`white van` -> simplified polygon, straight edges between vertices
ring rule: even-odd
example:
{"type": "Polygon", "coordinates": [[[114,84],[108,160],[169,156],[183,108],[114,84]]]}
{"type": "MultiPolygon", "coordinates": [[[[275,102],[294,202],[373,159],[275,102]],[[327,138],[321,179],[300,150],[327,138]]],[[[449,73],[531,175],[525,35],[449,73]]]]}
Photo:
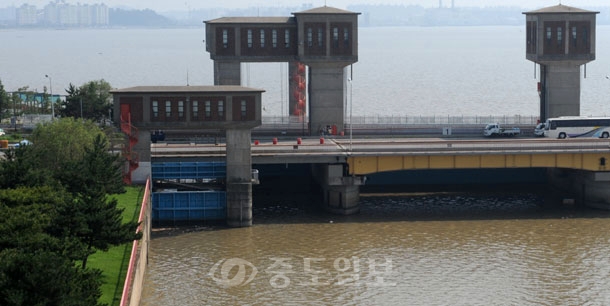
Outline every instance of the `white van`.
{"type": "Polygon", "coordinates": [[[534,131],[534,135],[537,137],[542,137],[544,136],[544,132],[546,125],[545,123],[540,123],[535,127],[534,131]]]}

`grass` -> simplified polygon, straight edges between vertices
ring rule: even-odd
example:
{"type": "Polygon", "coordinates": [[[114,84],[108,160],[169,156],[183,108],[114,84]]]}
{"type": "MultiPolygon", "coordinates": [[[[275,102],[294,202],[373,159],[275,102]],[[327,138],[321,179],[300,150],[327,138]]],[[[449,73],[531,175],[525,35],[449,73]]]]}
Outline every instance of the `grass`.
{"type": "MultiPolygon", "coordinates": [[[[99,303],[110,305],[119,305],[122,293],[123,285],[126,274],[132,247],[131,243],[111,248],[106,252],[98,252],[90,256],[88,260],[87,267],[100,269],[103,274],[103,285],[101,286],[102,294],[99,303]]],[[[123,214],[123,218],[124,222],[133,220],[137,221],[139,214],[140,206],[144,190],[144,186],[137,186],[133,187],[126,187],[126,193],[117,195],[112,195],[112,197],[117,199],[118,207],[124,209],[123,214]]]]}

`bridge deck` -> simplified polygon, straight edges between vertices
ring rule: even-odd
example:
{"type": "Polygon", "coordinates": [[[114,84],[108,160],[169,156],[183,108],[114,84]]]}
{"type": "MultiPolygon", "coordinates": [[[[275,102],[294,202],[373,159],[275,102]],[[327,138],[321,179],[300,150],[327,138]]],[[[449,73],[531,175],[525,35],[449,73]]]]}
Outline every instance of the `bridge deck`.
{"type": "MultiPolygon", "coordinates": [[[[280,140],[274,145],[271,140],[262,141],[257,145],[252,145],[252,164],[305,163],[338,163],[346,162],[350,164],[350,173],[357,175],[383,171],[414,169],[473,168],[499,168],[544,167],[570,168],[597,171],[605,171],[605,165],[600,159],[610,160],[610,144],[608,140],[600,139],[570,139],[566,140],[521,138],[499,139],[454,139],[432,138],[366,138],[351,139],[344,138],[327,138],[322,145],[319,138],[302,139],[302,143],[298,146],[296,139],[280,140]]],[[[185,160],[191,158],[217,160],[224,159],[226,148],[225,144],[180,144],[158,143],[151,146],[151,157],[156,160],[185,160]]]]}

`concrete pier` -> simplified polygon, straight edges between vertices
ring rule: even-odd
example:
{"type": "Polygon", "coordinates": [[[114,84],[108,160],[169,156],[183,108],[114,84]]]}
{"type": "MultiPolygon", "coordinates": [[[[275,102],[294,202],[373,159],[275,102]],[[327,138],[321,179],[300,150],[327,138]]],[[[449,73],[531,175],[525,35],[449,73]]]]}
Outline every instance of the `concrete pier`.
{"type": "Polygon", "coordinates": [[[597,172],[580,170],[566,169],[549,169],[549,181],[556,189],[565,191],[567,195],[572,196],[575,202],[590,207],[602,209],[606,210],[610,210],[610,171],[605,171],[597,172]]]}
{"type": "Polygon", "coordinates": [[[226,187],[227,220],[226,218],[227,226],[234,227],[247,227],[252,226],[252,184],[249,182],[227,182],[226,187]]]}
{"type": "Polygon", "coordinates": [[[251,134],[250,129],[228,129],[226,132],[226,162],[227,166],[226,187],[227,197],[226,201],[227,207],[227,224],[232,227],[246,227],[252,225],[252,185],[251,170],[252,166],[251,151],[251,134]]]}
{"type": "Polygon", "coordinates": [[[332,213],[340,215],[349,215],[358,213],[360,211],[359,200],[359,186],[355,185],[346,185],[342,186],[323,186],[324,200],[324,209],[332,213]]]}
{"type": "Polygon", "coordinates": [[[339,131],[344,129],[344,67],[339,64],[335,65],[327,64],[319,64],[310,66],[310,82],[311,88],[315,88],[315,90],[310,90],[309,94],[310,100],[310,133],[314,134],[322,128],[334,125],[339,131]]]}
{"type": "Polygon", "coordinates": [[[359,204],[359,186],[364,184],[365,180],[365,176],[347,176],[346,164],[318,164],[312,166],[312,173],[314,178],[321,186],[323,197],[323,208],[328,211],[336,214],[347,215],[358,213],[360,209],[359,204]]]}
{"type": "Polygon", "coordinates": [[[544,112],[547,115],[546,118],[553,118],[570,115],[576,116],[580,115],[580,97],[581,93],[580,84],[580,65],[566,62],[549,65],[540,65],[542,82],[545,86],[546,95],[545,100],[546,102],[544,112]]]}

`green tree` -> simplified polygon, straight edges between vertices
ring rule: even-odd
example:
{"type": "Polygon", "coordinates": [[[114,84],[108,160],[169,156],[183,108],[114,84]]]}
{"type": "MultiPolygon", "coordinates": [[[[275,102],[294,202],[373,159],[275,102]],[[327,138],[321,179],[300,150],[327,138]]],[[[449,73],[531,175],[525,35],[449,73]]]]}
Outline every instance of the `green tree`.
{"type": "Polygon", "coordinates": [[[39,250],[35,252],[27,252],[17,249],[8,249],[0,251],[0,304],[6,306],[38,305],[43,306],[76,306],[99,305],[98,301],[101,294],[102,272],[96,269],[85,269],[75,266],[73,262],[60,254],[46,250],[39,250]]]}
{"type": "Polygon", "coordinates": [[[38,126],[32,133],[33,144],[8,153],[5,161],[0,164],[6,175],[0,174],[0,182],[4,182],[6,187],[50,185],[60,189],[65,189],[74,199],[67,205],[56,207],[61,211],[54,223],[66,232],[58,236],[63,238],[62,242],[70,246],[68,249],[74,258],[82,261],[82,267],[86,268],[88,256],[99,250],[106,251],[109,247],[126,243],[139,238],[140,234],[135,234],[138,222],[122,223],[122,210],[117,208],[117,203],[108,199],[106,195],[125,192],[122,177],[122,164],[120,156],[110,152],[107,138],[101,129],[90,121],[83,122],[73,118],[62,118],[38,126]]]}
{"type": "Polygon", "coordinates": [[[123,210],[118,208],[116,199],[109,200],[106,195],[99,193],[93,193],[78,199],[78,205],[72,208],[79,213],[72,213],[77,221],[83,221],[80,231],[76,233],[81,243],[85,246],[84,255],[81,259],[83,270],[87,265],[87,261],[88,257],[98,251],[108,251],[109,247],[124,244],[141,238],[141,233],[135,233],[139,223],[137,222],[122,223],[122,214],[123,210]]]}
{"type": "Polygon", "coordinates": [[[101,272],[97,270],[78,268],[72,258],[77,254],[67,247],[73,244],[67,243],[62,231],[57,231],[57,222],[63,207],[67,206],[72,201],[65,193],[49,187],[6,189],[0,191],[0,252],[0,305],[96,305],[100,296],[101,272]]]}
{"type": "MultiPolygon", "coordinates": [[[[36,91],[30,90],[29,86],[24,86],[17,89],[18,102],[20,102],[21,112],[27,114],[37,113],[36,106],[37,102],[35,101],[36,91]]],[[[15,95],[12,96],[15,98],[15,95]]]]}
{"type": "Polygon", "coordinates": [[[76,208],[66,214],[74,214],[74,220],[68,220],[68,225],[83,221],[79,232],[75,234],[86,248],[85,254],[82,258],[82,267],[86,269],[87,257],[99,250],[107,251],[109,247],[123,244],[140,238],[142,234],[134,234],[139,224],[135,222],[122,223],[122,210],[117,208],[117,201],[107,199],[107,194],[125,192],[122,180],[121,164],[118,156],[108,152],[108,145],[106,140],[99,134],[93,144],[85,149],[85,153],[82,159],[73,164],[70,171],[63,171],[62,182],[77,199],[76,208]]]}
{"type": "Polygon", "coordinates": [[[70,170],[59,172],[57,177],[68,190],[73,194],[88,194],[94,191],[104,194],[117,194],[125,192],[122,170],[122,160],[120,156],[109,152],[109,143],[103,135],[98,134],[92,144],[85,148],[84,155],[80,158],[69,161],[61,168],[66,168],[70,170]]]}
{"type": "Polygon", "coordinates": [[[32,132],[31,139],[33,143],[32,148],[35,153],[31,153],[39,160],[41,165],[50,168],[53,172],[66,171],[71,170],[65,168],[66,163],[72,165],[74,161],[80,161],[84,157],[87,147],[90,147],[98,136],[105,138],[104,132],[96,125],[90,121],[83,122],[72,118],[63,118],[45,123],[39,126],[32,132]]]}
{"type": "Polygon", "coordinates": [[[13,116],[20,116],[23,112],[23,101],[20,96],[19,93],[15,92],[13,92],[11,96],[11,100],[13,104],[13,116]]]}
{"type": "Polygon", "coordinates": [[[0,81],[0,120],[8,116],[5,115],[10,108],[10,97],[5,90],[4,85],[3,86],[1,79],[0,81]]]}
{"type": "Polygon", "coordinates": [[[80,105],[81,98],[80,89],[74,85],[75,84],[70,83],[68,88],[65,90],[67,94],[65,101],[61,102],[59,107],[57,111],[61,116],[66,117],[80,118],[80,112],[81,108],[80,105]]]}
{"type": "Polygon", "coordinates": [[[96,122],[100,122],[103,119],[108,117],[109,112],[112,108],[112,98],[110,92],[112,88],[109,83],[102,79],[103,80],[91,81],[77,88],[74,84],[70,84],[68,89],[66,89],[67,96],[65,101],[61,103],[61,106],[59,112],[62,116],[69,117],[90,119],[96,122]]]}
{"type": "Polygon", "coordinates": [[[8,188],[12,189],[20,187],[49,185],[54,186],[58,185],[53,179],[53,174],[46,165],[40,163],[47,158],[36,157],[42,153],[32,150],[32,146],[21,146],[18,148],[5,151],[4,159],[0,160],[0,188],[8,188]]]}
{"type": "Polygon", "coordinates": [[[99,296],[100,272],[87,267],[88,256],[98,251],[107,251],[109,247],[123,244],[142,237],[136,233],[138,222],[122,223],[122,210],[118,208],[116,200],[110,200],[106,195],[124,191],[121,172],[121,159],[117,154],[111,153],[105,133],[91,121],[84,121],[71,118],[62,118],[36,126],[31,138],[34,144],[9,150],[0,162],[0,233],[0,305],[96,305],[99,296]]]}
{"type": "Polygon", "coordinates": [[[14,150],[9,149],[5,154],[5,159],[0,161],[0,187],[13,188],[20,186],[60,185],[65,187],[73,194],[83,193],[92,188],[100,189],[108,194],[124,193],[124,186],[122,180],[122,158],[117,154],[110,152],[110,144],[104,131],[91,121],[82,122],[73,118],[63,118],[44,123],[35,128],[30,138],[34,144],[22,146],[14,150]]]}

